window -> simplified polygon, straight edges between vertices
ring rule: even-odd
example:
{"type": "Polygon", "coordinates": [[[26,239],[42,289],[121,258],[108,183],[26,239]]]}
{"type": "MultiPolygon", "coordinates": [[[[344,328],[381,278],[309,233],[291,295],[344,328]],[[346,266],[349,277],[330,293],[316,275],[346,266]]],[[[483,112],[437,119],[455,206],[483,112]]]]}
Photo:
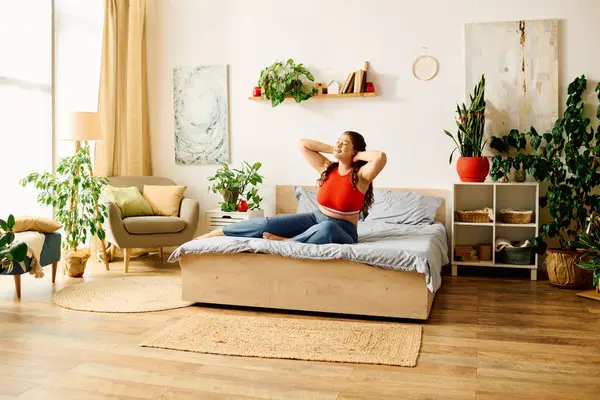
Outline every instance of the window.
{"type": "Polygon", "coordinates": [[[53,211],[36,203],[37,194],[33,188],[23,188],[18,185],[18,181],[29,173],[36,171],[52,170],[53,142],[52,103],[52,0],[0,0],[0,146],[2,165],[0,172],[0,218],[6,218],[9,214],[51,216],[53,211]]]}

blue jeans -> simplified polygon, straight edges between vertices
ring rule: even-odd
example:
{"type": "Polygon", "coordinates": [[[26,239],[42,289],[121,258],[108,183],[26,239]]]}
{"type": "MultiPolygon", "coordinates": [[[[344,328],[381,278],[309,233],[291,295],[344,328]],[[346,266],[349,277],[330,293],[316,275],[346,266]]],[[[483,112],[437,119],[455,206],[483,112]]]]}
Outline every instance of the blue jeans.
{"type": "Polygon", "coordinates": [[[224,227],[223,231],[226,236],[238,236],[245,237],[262,238],[264,232],[266,232],[293,240],[298,242],[316,244],[338,243],[339,244],[352,244],[358,242],[358,235],[356,226],[350,222],[343,220],[334,218],[327,216],[319,211],[311,213],[307,213],[280,215],[270,217],[256,218],[238,222],[224,227]]]}

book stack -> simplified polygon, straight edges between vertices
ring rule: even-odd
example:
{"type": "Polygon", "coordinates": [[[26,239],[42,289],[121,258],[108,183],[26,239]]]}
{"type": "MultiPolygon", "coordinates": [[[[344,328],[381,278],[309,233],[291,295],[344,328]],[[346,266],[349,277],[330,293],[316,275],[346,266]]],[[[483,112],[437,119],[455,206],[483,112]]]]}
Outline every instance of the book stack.
{"type": "Polygon", "coordinates": [[[365,93],[366,91],[367,74],[368,68],[368,62],[364,62],[364,68],[356,71],[351,72],[348,76],[344,84],[340,90],[340,93],[344,94],[351,93],[365,93]]]}

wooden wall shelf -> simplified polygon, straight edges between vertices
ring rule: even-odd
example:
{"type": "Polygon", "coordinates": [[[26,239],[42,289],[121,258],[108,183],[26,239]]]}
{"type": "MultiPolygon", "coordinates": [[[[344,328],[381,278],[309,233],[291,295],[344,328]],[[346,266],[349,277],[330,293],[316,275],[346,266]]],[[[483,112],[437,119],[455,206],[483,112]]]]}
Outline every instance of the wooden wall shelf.
{"type": "MultiPolygon", "coordinates": [[[[318,94],[311,97],[312,98],[341,98],[364,97],[375,97],[378,95],[374,92],[370,92],[368,93],[357,93],[335,94],[318,94]]],[[[248,100],[271,101],[260,97],[249,97],[248,100]]],[[[292,98],[292,96],[286,96],[286,98],[292,98]]]]}

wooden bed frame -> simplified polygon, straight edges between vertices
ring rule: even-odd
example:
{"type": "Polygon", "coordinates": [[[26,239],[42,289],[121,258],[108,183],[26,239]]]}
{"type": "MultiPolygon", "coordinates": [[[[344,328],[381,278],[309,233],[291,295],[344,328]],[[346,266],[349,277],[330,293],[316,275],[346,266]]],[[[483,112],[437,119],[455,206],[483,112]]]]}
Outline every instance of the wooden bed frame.
{"type": "MultiPolygon", "coordinates": [[[[275,255],[250,253],[183,255],[179,261],[182,271],[182,300],[202,303],[360,315],[404,318],[424,320],[428,318],[434,297],[427,287],[424,274],[414,272],[387,270],[348,260],[317,260],[297,259],[275,255]]],[[[276,213],[296,213],[297,204],[293,186],[277,185],[276,190],[276,213]]],[[[448,191],[433,189],[393,189],[395,191],[410,191],[443,197],[443,202],[436,215],[436,220],[446,224],[446,202],[448,191]]],[[[307,189],[316,189],[310,186],[303,186],[307,189]]]]}

